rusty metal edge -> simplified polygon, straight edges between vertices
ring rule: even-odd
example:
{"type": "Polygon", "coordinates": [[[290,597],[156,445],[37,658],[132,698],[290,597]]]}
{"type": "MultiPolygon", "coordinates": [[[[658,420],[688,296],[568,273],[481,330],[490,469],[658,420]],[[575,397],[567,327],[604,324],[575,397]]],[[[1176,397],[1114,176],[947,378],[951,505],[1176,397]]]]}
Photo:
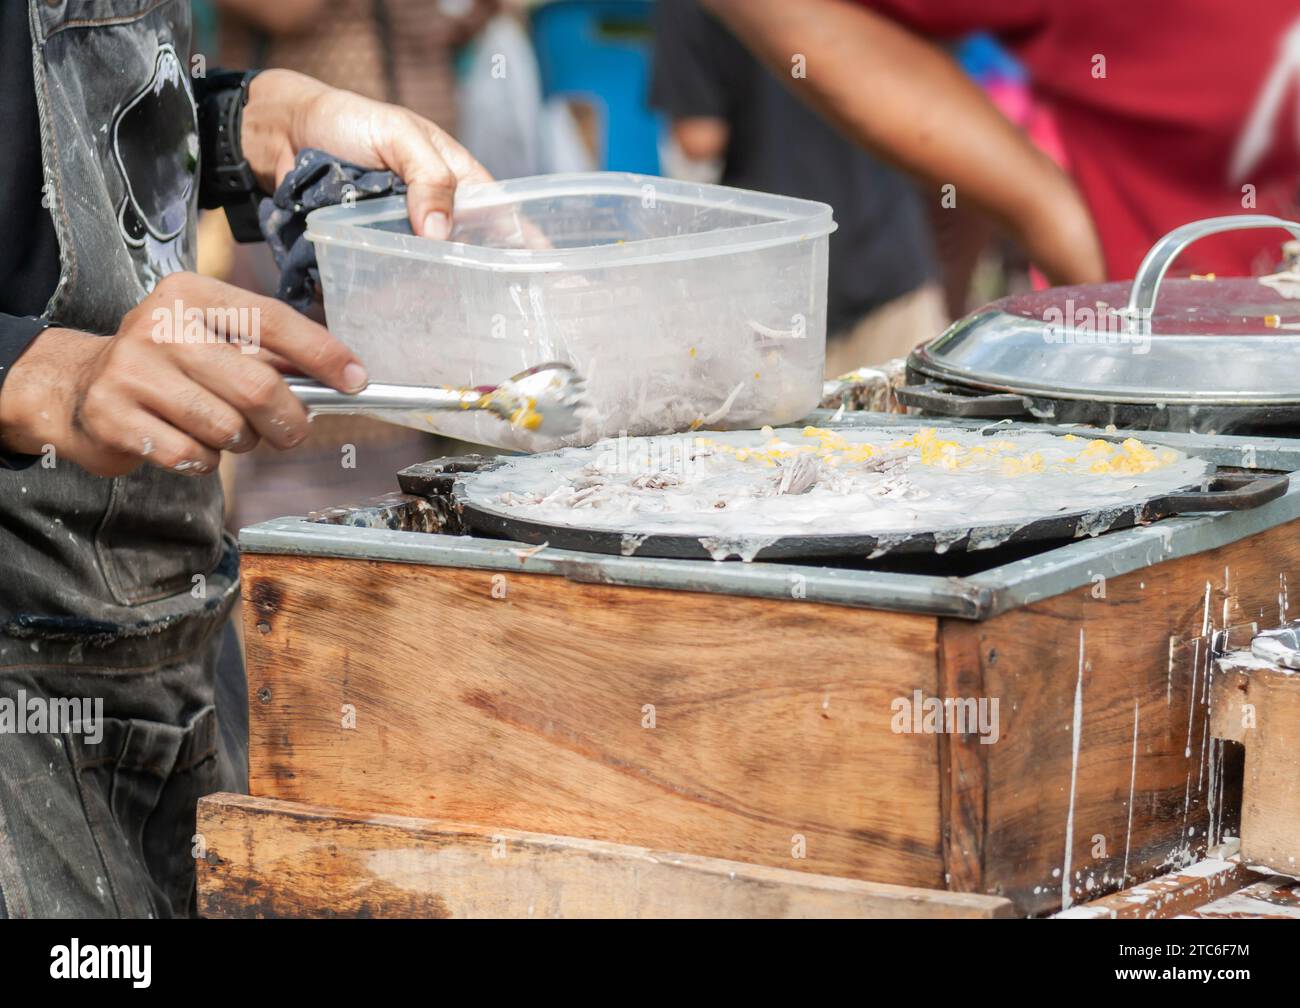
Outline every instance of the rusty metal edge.
{"type": "Polygon", "coordinates": [[[300,518],[282,518],[241,529],[239,544],[244,552],[349,558],[561,576],[577,582],[740,595],[976,619],[986,618],[990,599],[988,589],[953,578],[890,573],[835,570],[809,566],[624,557],[568,551],[501,540],[323,524],[300,518]]]}

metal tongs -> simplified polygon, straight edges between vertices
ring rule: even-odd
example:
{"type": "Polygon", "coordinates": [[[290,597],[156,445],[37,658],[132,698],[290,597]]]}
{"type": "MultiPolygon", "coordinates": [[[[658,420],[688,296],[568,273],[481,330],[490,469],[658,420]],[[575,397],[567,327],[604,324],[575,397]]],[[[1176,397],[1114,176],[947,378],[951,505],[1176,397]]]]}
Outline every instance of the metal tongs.
{"type": "Polygon", "coordinates": [[[509,423],[514,428],[550,436],[561,436],[577,432],[581,423],[579,412],[587,407],[584,380],[568,363],[550,362],[527,369],[495,386],[461,387],[432,387],[371,384],[356,394],[346,394],[306,378],[290,376],[285,378],[286,384],[311,413],[353,413],[374,410],[397,410],[408,412],[487,410],[509,423]]]}

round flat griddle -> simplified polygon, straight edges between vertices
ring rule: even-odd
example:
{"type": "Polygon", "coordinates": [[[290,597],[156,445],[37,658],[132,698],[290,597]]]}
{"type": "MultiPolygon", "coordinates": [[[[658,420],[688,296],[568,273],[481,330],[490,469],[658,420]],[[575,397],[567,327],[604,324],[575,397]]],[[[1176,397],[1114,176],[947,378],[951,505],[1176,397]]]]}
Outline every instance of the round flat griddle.
{"type": "MultiPolygon", "coordinates": [[[[1009,544],[1066,540],[1146,523],[1177,514],[1250,509],[1282,495],[1289,485],[1287,476],[1227,473],[1207,467],[1199,479],[1091,506],[1083,499],[1078,506],[985,521],[971,514],[964,520],[927,528],[844,531],[829,524],[815,532],[786,533],[743,527],[711,535],[708,530],[690,528],[691,515],[682,515],[680,531],[660,517],[652,528],[630,515],[625,526],[609,527],[609,520],[595,521],[578,509],[562,516],[530,517],[528,509],[500,501],[502,489],[527,484],[511,480],[512,468],[526,461],[532,474],[547,464],[545,455],[519,459],[494,459],[471,467],[461,463],[446,477],[454,503],[467,530],[535,545],[616,555],[689,559],[876,558],[888,554],[910,554],[987,549],[1009,544]]],[[[547,455],[556,457],[579,450],[568,449],[547,455]]]]}

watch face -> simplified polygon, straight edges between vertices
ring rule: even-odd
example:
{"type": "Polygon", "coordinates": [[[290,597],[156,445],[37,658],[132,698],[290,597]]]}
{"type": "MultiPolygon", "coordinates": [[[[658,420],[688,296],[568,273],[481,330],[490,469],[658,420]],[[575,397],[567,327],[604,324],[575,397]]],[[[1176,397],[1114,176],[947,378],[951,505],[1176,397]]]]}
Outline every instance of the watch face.
{"type": "Polygon", "coordinates": [[[178,236],[186,226],[197,183],[199,148],[197,114],[184,77],[184,67],[170,44],[159,46],[152,79],[121,108],[114,121],[113,148],[127,191],[119,219],[124,239],[133,246],[143,243],[147,234],[163,242],[178,236]]]}

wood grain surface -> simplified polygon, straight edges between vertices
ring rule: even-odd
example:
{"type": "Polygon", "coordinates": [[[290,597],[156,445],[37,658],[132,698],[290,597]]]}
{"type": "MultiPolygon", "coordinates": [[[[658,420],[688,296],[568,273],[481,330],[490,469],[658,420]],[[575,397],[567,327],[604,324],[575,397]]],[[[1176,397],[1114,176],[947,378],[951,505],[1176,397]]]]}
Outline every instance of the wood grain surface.
{"type": "Polygon", "coordinates": [[[1090,919],[1165,919],[1188,913],[1261,880],[1261,876],[1239,862],[1215,859],[1198,862],[1182,870],[1161,876],[1059,913],[1057,918],[1090,919]]]}
{"type": "Polygon", "coordinates": [[[1226,658],[1220,661],[1212,689],[1212,733],[1215,737],[1242,744],[1245,750],[1241,827],[1242,860],[1291,875],[1300,875],[1300,672],[1277,668],[1244,667],[1226,658]]]}
{"type": "Polygon", "coordinates": [[[387,815],[362,816],[316,806],[220,793],[201,800],[197,827],[205,848],[197,862],[200,912],[207,917],[285,917],[794,918],[954,918],[1010,916],[1011,903],[994,897],[879,884],[604,842],[387,815]]]}
{"type": "Polygon", "coordinates": [[[1006,896],[1026,915],[1056,912],[1187,866],[1237,823],[1241,749],[1211,736],[1208,713],[1217,650],[1291,618],[1288,588],[1300,575],[1300,534],[1285,525],[1232,545],[1090,584],[978,623],[808,603],[611,586],[529,573],[522,552],[519,571],[502,573],[368,561],[252,554],[244,558],[253,793],[263,797],[638,845],[844,877],[1006,896]],[[999,701],[998,736],[896,733],[891,727],[893,704],[922,695],[999,701]]]}
{"type": "Polygon", "coordinates": [[[1203,855],[1212,826],[1219,832],[1234,812],[1222,747],[1211,738],[1208,715],[1215,642],[1246,640],[1255,629],[1275,626],[1288,618],[1287,585],[1300,577],[1300,538],[1293,523],[1222,548],[1097,582],[1077,591],[1035,602],[982,623],[943,621],[940,682],[970,682],[1000,701],[1001,738],[984,753],[955,741],[948,762],[958,775],[947,782],[950,872],[967,889],[1006,895],[1023,911],[1040,914],[1063,909],[1187,865],[1203,855]]]}
{"type": "Polygon", "coordinates": [[[643,845],[799,870],[930,887],[944,886],[940,830],[939,748],[936,736],[891,731],[892,703],[919,690],[935,693],[936,624],[933,618],[822,605],[581,583],[555,577],[349,560],[251,554],[244,558],[251,723],[251,790],[257,796],[643,845]]]}
{"type": "Polygon", "coordinates": [[[1285,876],[1274,876],[1253,883],[1234,892],[1216,898],[1179,915],[1183,917],[1203,919],[1245,919],[1300,920],[1300,880],[1285,876]]]}

